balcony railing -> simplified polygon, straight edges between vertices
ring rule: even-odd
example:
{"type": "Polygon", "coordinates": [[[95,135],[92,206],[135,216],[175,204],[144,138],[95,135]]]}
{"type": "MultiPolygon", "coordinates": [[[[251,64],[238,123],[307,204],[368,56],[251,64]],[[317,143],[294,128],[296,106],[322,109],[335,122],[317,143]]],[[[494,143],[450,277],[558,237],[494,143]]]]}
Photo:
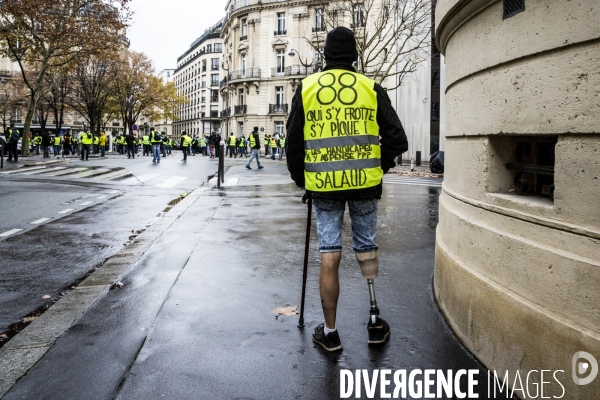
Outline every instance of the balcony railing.
{"type": "Polygon", "coordinates": [[[275,32],[274,30],[274,34],[275,36],[282,35],[286,35],[287,30],[276,30],[275,32]]]}
{"type": "Polygon", "coordinates": [[[247,40],[247,35],[242,35],[244,36],[240,36],[240,41],[241,41],[247,40]]]}
{"type": "Polygon", "coordinates": [[[285,75],[288,76],[305,76],[312,73],[313,71],[313,67],[311,66],[307,67],[300,65],[292,65],[294,66],[287,67],[285,71],[285,75]]]}
{"type": "Polygon", "coordinates": [[[288,112],[288,104],[269,104],[269,113],[271,114],[275,113],[276,114],[284,114],[288,112]]]}
{"type": "Polygon", "coordinates": [[[218,101],[218,96],[214,96],[212,97],[211,98],[211,102],[218,102],[219,100],[218,101]]]}
{"type": "Polygon", "coordinates": [[[219,112],[216,110],[211,110],[210,113],[210,118],[219,118],[219,112]]]}
{"type": "Polygon", "coordinates": [[[211,81],[211,87],[219,86],[219,82],[218,80],[215,80],[211,81]]]}
{"type": "Polygon", "coordinates": [[[271,69],[271,77],[285,76],[285,68],[277,67],[275,67],[271,69]]]}
{"type": "Polygon", "coordinates": [[[228,81],[227,78],[225,78],[219,82],[219,88],[222,89],[225,87],[228,81]]]}
{"type": "Polygon", "coordinates": [[[245,105],[241,105],[237,106],[234,106],[234,113],[235,115],[246,114],[247,108],[247,106],[245,105]]]}
{"type": "Polygon", "coordinates": [[[249,68],[247,69],[234,71],[230,73],[228,78],[231,82],[231,80],[245,79],[256,78],[260,78],[261,76],[261,72],[260,68],[249,68]]]}
{"type": "Polygon", "coordinates": [[[325,26],[317,26],[312,28],[312,32],[325,32],[326,30],[325,26]]]}
{"type": "Polygon", "coordinates": [[[222,118],[226,118],[230,116],[231,114],[231,108],[224,109],[226,110],[221,111],[220,116],[222,118]]]}

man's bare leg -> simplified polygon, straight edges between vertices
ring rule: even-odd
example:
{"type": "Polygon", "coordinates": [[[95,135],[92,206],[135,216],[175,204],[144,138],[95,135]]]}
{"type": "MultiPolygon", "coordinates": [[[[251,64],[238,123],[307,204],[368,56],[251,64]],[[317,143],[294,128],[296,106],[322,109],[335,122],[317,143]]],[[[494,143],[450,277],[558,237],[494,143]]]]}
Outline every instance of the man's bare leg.
{"type": "Polygon", "coordinates": [[[322,306],[325,322],[325,327],[329,329],[336,329],[336,313],[339,294],[339,286],[338,271],[341,258],[341,252],[327,252],[321,254],[320,287],[320,293],[322,306]]]}

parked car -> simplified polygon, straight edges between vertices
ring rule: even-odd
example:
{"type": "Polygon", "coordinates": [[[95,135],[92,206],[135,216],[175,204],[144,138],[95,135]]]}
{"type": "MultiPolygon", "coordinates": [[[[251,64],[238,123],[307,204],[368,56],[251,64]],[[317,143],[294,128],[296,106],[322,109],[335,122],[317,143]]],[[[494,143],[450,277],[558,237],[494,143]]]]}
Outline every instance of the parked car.
{"type": "MultiPolygon", "coordinates": [[[[4,135],[0,135],[0,143],[2,146],[3,155],[7,155],[8,153],[8,151],[5,145],[6,144],[6,140],[4,135]]],[[[22,145],[22,141],[20,138],[17,145],[17,150],[18,154],[21,154],[22,145]]]]}

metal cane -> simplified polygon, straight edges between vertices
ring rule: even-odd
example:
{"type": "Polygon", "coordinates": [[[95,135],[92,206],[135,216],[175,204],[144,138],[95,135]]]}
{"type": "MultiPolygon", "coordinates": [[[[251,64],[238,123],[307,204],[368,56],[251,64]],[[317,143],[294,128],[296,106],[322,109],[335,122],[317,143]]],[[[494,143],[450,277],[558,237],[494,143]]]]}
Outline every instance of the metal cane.
{"type": "Polygon", "coordinates": [[[309,250],[310,236],[311,222],[312,204],[312,200],[309,196],[308,201],[308,211],[307,224],[306,235],[305,248],[304,259],[303,276],[302,291],[301,300],[300,315],[298,327],[303,329],[304,325],[304,309],[306,286],[307,274],[307,270],[309,250]]]}

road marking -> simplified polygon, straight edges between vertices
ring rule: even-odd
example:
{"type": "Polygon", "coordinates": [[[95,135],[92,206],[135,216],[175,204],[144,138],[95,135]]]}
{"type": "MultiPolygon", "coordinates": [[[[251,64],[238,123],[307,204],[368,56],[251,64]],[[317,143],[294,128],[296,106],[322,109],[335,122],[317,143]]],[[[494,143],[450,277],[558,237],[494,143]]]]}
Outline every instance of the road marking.
{"type": "Polygon", "coordinates": [[[22,231],[24,229],[14,229],[10,230],[0,234],[0,237],[6,237],[18,232],[22,231]]]}
{"type": "Polygon", "coordinates": [[[159,174],[146,174],[136,177],[139,181],[144,182],[149,180],[155,177],[159,176],[159,174]]]}
{"type": "Polygon", "coordinates": [[[65,209],[67,210],[63,210],[57,213],[61,214],[65,214],[69,212],[75,210],[73,209],[65,209]]]}
{"type": "Polygon", "coordinates": [[[132,177],[118,181],[116,181],[116,183],[128,185],[134,185],[139,184],[141,183],[138,178],[134,176],[135,177],[132,177]]]}
{"type": "Polygon", "coordinates": [[[94,203],[92,201],[88,201],[80,204],[82,206],[86,206],[94,203]]]}
{"type": "Polygon", "coordinates": [[[107,197],[106,195],[101,195],[96,198],[98,199],[103,199],[107,197]]]}
{"type": "Polygon", "coordinates": [[[70,168],[67,170],[55,172],[49,173],[51,174],[45,174],[48,176],[59,176],[73,174],[77,172],[83,171],[87,169],[88,168],[70,168]]]}
{"type": "Polygon", "coordinates": [[[116,194],[120,192],[118,190],[114,190],[108,193],[111,194],[116,194]]]}
{"type": "Polygon", "coordinates": [[[186,177],[178,176],[174,176],[159,184],[155,185],[156,187],[167,188],[171,188],[184,181],[188,178],[186,177]]]}
{"type": "Polygon", "coordinates": [[[41,166],[39,167],[30,167],[22,168],[14,170],[0,172],[0,174],[8,174],[24,172],[22,171],[24,170],[30,171],[42,169],[46,169],[46,166],[41,166]]]}
{"type": "Polygon", "coordinates": [[[51,168],[47,168],[43,170],[38,170],[25,172],[21,175],[45,174],[43,173],[54,171],[63,170],[67,168],[68,167],[55,167],[51,168]]]}
{"type": "Polygon", "coordinates": [[[32,222],[29,224],[33,224],[35,225],[40,224],[47,221],[53,219],[51,218],[42,218],[40,219],[32,222]]]}

